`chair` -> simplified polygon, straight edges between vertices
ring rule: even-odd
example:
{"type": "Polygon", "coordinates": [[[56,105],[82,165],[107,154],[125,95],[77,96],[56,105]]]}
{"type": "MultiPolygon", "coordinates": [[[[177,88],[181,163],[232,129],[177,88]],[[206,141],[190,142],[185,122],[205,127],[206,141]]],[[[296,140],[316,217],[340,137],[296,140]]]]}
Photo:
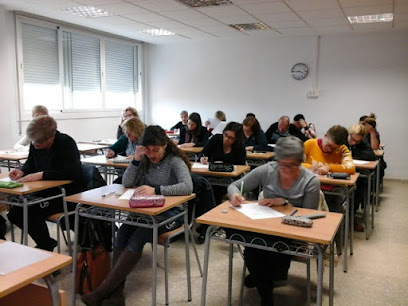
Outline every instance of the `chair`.
{"type": "MultiPolygon", "coordinates": [[[[179,227],[171,231],[162,234],[158,236],[158,245],[164,246],[164,259],[165,281],[165,299],[166,305],[169,305],[168,282],[168,249],[173,239],[174,238],[184,233],[184,224],[179,227]]],[[[193,223],[195,214],[195,201],[191,201],[193,202],[188,203],[189,214],[189,218],[188,233],[190,242],[193,246],[194,251],[201,277],[203,276],[202,269],[196,246],[193,235],[192,228],[193,223]]],[[[190,264],[188,261],[188,272],[190,269],[190,264]]],[[[190,288],[191,288],[191,283],[189,284],[190,288]]]]}
{"type": "MultiPolygon", "coordinates": [[[[81,176],[83,184],[86,186],[86,190],[97,188],[106,185],[105,181],[96,167],[91,165],[83,164],[81,166],[82,169],[81,176]]],[[[68,242],[72,240],[70,238],[70,234],[67,230],[68,240],[63,231],[66,229],[62,227],[61,221],[65,218],[66,214],[68,217],[75,214],[75,211],[68,211],[66,202],[64,200],[64,212],[57,213],[47,218],[47,221],[54,223],[56,223],[57,229],[57,249],[60,254],[60,230],[67,246],[68,245],[70,256],[72,253],[71,247],[68,242]]]]}

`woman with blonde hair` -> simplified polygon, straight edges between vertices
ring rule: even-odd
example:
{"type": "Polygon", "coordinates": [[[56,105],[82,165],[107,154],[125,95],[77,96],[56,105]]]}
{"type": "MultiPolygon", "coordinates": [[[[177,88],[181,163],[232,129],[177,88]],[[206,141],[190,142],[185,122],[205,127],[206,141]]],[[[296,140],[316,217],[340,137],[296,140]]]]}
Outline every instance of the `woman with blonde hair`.
{"type": "Polygon", "coordinates": [[[122,126],[123,122],[134,117],[140,118],[139,117],[139,115],[136,109],[130,106],[128,107],[122,111],[121,120],[117,130],[117,139],[119,139],[124,133],[122,126]]]}

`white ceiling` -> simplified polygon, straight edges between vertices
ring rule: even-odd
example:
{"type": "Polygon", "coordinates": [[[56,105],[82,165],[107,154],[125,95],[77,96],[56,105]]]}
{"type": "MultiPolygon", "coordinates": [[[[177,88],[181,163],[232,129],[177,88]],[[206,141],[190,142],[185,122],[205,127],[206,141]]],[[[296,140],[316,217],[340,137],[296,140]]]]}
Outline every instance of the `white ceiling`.
{"type": "Polygon", "coordinates": [[[408,30],[408,0],[230,0],[232,4],[212,7],[192,8],[174,0],[1,0],[0,4],[8,10],[17,10],[119,35],[143,41],[157,44],[209,39],[256,36],[269,37],[299,35],[322,35],[334,33],[369,32],[408,30]],[[95,18],[89,18],[79,17],[65,12],[60,9],[64,8],[84,5],[91,5],[109,12],[114,16],[95,18]],[[348,22],[347,16],[376,14],[381,13],[394,13],[394,21],[389,23],[362,24],[352,25],[348,22]],[[270,29],[255,31],[239,31],[229,26],[230,24],[253,23],[259,22],[269,25],[270,29]],[[150,36],[137,31],[159,28],[175,32],[175,36],[150,36]]]}

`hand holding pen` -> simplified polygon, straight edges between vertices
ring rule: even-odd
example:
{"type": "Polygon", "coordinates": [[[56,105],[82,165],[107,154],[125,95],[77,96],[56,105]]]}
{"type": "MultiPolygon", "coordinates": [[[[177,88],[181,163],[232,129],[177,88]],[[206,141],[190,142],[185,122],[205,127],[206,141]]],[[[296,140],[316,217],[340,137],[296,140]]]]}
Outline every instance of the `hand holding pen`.
{"type": "Polygon", "coordinates": [[[200,159],[201,164],[206,165],[208,164],[208,157],[206,157],[203,153],[203,155],[200,159]]]}
{"type": "Polygon", "coordinates": [[[237,207],[235,206],[239,206],[244,203],[245,199],[242,194],[243,194],[243,191],[244,181],[241,181],[241,186],[240,193],[241,194],[237,193],[232,194],[231,198],[230,199],[231,205],[237,207]]]}

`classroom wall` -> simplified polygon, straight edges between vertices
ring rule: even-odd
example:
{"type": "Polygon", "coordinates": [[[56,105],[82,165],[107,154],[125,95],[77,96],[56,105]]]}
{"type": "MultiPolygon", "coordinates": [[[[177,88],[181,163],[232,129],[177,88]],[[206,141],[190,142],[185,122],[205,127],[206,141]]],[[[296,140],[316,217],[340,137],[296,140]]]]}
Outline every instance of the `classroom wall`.
{"type": "Polygon", "coordinates": [[[377,121],[382,143],[386,144],[385,158],[389,166],[385,175],[389,178],[408,179],[408,165],[406,158],[408,147],[405,139],[408,132],[408,122],[406,118],[408,114],[408,32],[398,33],[389,33],[322,36],[320,40],[319,57],[317,62],[317,37],[267,38],[218,39],[213,41],[193,42],[171,45],[149,45],[145,48],[146,60],[146,80],[148,96],[148,121],[168,128],[179,120],[179,111],[183,109],[199,112],[204,120],[212,116],[216,110],[224,110],[228,120],[242,121],[247,112],[254,112],[265,130],[282,115],[294,116],[298,113],[303,113],[308,121],[315,123],[319,138],[332,124],[339,124],[348,127],[357,122],[360,116],[374,112],[378,117],[377,121]],[[306,63],[310,69],[308,77],[301,81],[294,80],[290,74],[291,67],[298,62],[306,63]],[[306,98],[307,91],[316,88],[320,91],[320,96],[316,99],[306,98]]]}

